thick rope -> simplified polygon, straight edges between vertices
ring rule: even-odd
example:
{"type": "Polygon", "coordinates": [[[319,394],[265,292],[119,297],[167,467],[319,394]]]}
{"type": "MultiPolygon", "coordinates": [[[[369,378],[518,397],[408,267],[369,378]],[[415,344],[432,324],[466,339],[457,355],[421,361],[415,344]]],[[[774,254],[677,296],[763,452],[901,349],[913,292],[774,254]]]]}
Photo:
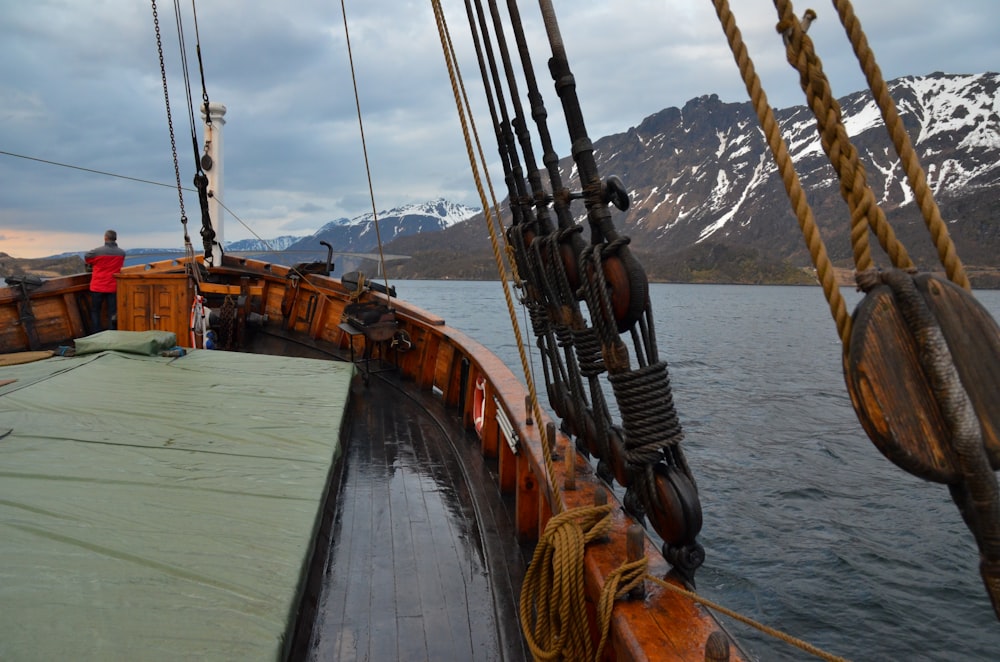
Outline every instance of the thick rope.
{"type": "MultiPolygon", "coordinates": [[[[788,62],[799,71],[801,85],[811,109],[816,117],[821,139],[821,144],[839,178],[841,194],[851,211],[851,236],[856,268],[861,272],[873,266],[868,245],[867,231],[871,228],[894,266],[900,269],[912,268],[913,264],[902,244],[897,240],[867,181],[864,167],[846,132],[839,104],[833,94],[811,40],[807,35],[805,25],[794,15],[791,0],[774,0],[779,16],[778,30],[784,37],[788,62]]],[[[816,15],[809,10],[808,15],[810,22],[816,15]]]]}
{"type": "Polygon", "coordinates": [[[949,486],[963,516],[979,545],[984,579],[996,604],[1000,604],[1000,588],[995,570],[1000,561],[1000,488],[986,452],[981,425],[974,407],[963,385],[948,344],[941,327],[910,274],[896,270],[889,270],[881,275],[881,280],[889,286],[918,348],[918,357],[950,434],[950,447],[954,452],[962,477],[961,483],[949,486]]]}
{"type": "Polygon", "coordinates": [[[727,0],[712,0],[755,110],[800,227],[842,342],[846,346],[850,336],[851,319],[847,311],[829,256],[791,158],[767,98],[727,0]]]}
{"type": "Polygon", "coordinates": [[[926,175],[912,146],[910,138],[900,117],[860,23],[849,0],[832,0],[873,94],[915,197],[949,280],[969,291],[971,286],[926,179],[926,175]]]}
{"type": "MultiPolygon", "coordinates": [[[[595,657],[586,611],[583,577],[583,561],[586,543],[605,536],[611,524],[610,506],[566,509],[560,488],[556,483],[552,455],[544,426],[538,426],[549,485],[555,500],[553,507],[554,515],[549,521],[538,545],[522,586],[520,606],[522,628],[536,659],[599,659],[610,632],[611,615],[615,599],[627,593],[641,578],[636,577],[635,563],[625,564],[609,577],[600,600],[601,612],[598,626],[602,635],[595,657]]],[[[516,339],[535,420],[542,420],[537,393],[528,365],[524,344],[517,321],[504,267],[496,229],[492,219],[496,205],[489,206],[473,147],[473,133],[477,147],[479,142],[455,56],[440,0],[432,0],[445,59],[476,185],[482,201],[493,251],[516,339]]],[[[480,160],[485,164],[485,159],[479,147],[480,160]]]]}
{"type": "Polygon", "coordinates": [[[696,593],[683,588],[654,575],[646,575],[643,579],[648,579],[660,586],[731,618],[802,650],[818,658],[832,662],[848,662],[845,658],[828,653],[815,646],[781,631],[766,625],[712,601],[696,593]]]}
{"type": "Polygon", "coordinates": [[[345,37],[350,68],[360,134],[373,217],[380,263],[385,280],[384,284],[387,292],[389,292],[388,278],[386,270],[377,209],[375,199],[370,166],[364,129],[364,125],[356,77],[347,18],[345,2],[341,0],[341,5],[345,37]]]}

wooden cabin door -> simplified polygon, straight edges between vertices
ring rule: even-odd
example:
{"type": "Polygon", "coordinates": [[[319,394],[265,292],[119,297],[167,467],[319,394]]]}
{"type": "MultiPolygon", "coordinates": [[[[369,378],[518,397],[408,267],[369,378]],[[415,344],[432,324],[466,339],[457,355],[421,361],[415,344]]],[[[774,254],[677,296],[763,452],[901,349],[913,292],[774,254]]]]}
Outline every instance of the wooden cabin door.
{"type": "Polygon", "coordinates": [[[122,330],[142,331],[155,330],[174,332],[177,337],[177,345],[190,346],[189,322],[190,318],[191,293],[186,275],[182,274],[153,276],[145,276],[140,280],[123,275],[119,280],[118,301],[118,328],[122,330]]]}

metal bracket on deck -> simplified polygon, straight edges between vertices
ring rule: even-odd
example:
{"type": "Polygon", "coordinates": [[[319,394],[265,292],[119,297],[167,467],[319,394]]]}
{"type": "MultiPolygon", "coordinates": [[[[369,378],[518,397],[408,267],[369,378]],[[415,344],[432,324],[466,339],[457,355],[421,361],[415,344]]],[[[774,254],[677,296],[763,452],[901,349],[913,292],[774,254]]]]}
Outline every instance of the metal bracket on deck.
{"type": "Polygon", "coordinates": [[[33,313],[30,297],[29,289],[37,288],[43,284],[43,280],[37,275],[23,275],[9,276],[4,279],[8,285],[19,290],[20,296],[18,301],[19,321],[23,328],[28,341],[28,346],[31,351],[40,348],[40,341],[35,324],[35,317],[33,313]]]}
{"type": "Polygon", "coordinates": [[[502,407],[494,395],[494,400],[496,412],[496,419],[507,443],[513,453],[518,455],[519,447],[519,438],[502,407]]]}

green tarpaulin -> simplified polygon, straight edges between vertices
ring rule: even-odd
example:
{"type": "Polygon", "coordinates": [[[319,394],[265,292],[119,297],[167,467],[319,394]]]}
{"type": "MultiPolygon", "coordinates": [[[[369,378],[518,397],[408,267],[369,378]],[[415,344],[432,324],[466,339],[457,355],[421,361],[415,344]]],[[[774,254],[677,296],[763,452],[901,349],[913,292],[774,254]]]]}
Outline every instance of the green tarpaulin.
{"type": "Polygon", "coordinates": [[[276,660],[285,656],[334,462],[339,455],[339,435],[354,366],[332,362],[199,350],[177,358],[105,352],[0,368],[0,393],[0,660],[276,660]]]}

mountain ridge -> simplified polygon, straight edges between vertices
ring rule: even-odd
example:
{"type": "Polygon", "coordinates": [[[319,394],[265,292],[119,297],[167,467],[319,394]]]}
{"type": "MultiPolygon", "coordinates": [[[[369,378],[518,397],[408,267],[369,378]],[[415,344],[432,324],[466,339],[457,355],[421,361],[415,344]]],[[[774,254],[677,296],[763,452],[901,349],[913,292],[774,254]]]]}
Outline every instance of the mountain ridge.
{"type": "MultiPolygon", "coordinates": [[[[593,141],[599,171],[623,179],[632,203],[627,212],[611,211],[620,234],[628,236],[650,279],[680,282],[814,282],[809,255],[750,102],[722,102],[717,95],[707,94],[647,116],[636,126],[593,141]]],[[[958,252],[976,278],[975,285],[1000,281],[989,275],[1000,263],[1000,74],[936,74],[907,76],[888,83],[958,252]]],[[[481,211],[439,199],[417,205],[407,205],[378,213],[383,252],[410,257],[386,266],[391,278],[496,278],[494,257],[482,225],[481,211]]],[[[839,99],[851,139],[865,165],[867,180],[886,216],[919,268],[934,270],[938,257],[870,93],[862,90],[839,99]]],[[[774,111],[835,267],[852,269],[849,214],[841,198],[839,183],[821,146],[814,117],[804,105],[774,111]]],[[[230,242],[226,250],[254,252],[271,261],[290,260],[276,251],[288,250],[318,260],[326,256],[319,242],[327,241],[342,253],[371,253],[377,246],[371,212],[351,219],[336,219],[309,236],[230,242]]],[[[338,270],[374,269],[371,263],[345,254],[338,257],[338,270]]],[[[560,169],[571,190],[580,189],[570,157],[560,160],[560,169]]],[[[577,202],[572,210],[587,233],[583,205],[577,202]]],[[[509,226],[510,213],[505,201],[502,221],[509,226]]]]}
{"type": "MultiPolygon", "coordinates": [[[[757,261],[761,268],[755,276],[750,268],[746,282],[754,282],[776,264],[800,271],[811,268],[810,256],[750,102],[726,103],[711,93],[650,115],[636,126],[594,141],[594,153],[600,173],[618,175],[628,188],[632,205],[626,213],[611,210],[618,232],[629,237],[651,280],[674,280],[692,268],[670,262],[700,261],[713,254],[712,245],[741,249],[744,259],[757,261]]],[[[900,113],[926,171],[928,181],[960,255],[973,269],[1000,265],[1000,73],[911,75],[889,82],[900,113]]],[[[839,99],[846,123],[878,203],[919,267],[929,271],[937,267],[936,254],[870,92],[862,90],[839,99]]],[[[849,215],[835,173],[821,147],[814,117],[804,105],[774,111],[835,267],[852,268],[849,215]]],[[[414,258],[389,270],[396,277],[439,277],[439,257],[430,241],[444,240],[469,260],[489,257],[488,244],[455,226],[439,238],[417,236],[400,240],[389,247],[394,252],[411,253],[414,258]]],[[[570,158],[563,158],[559,167],[571,190],[580,188],[570,158]]],[[[579,223],[584,220],[582,205],[573,209],[579,223]]]]}

